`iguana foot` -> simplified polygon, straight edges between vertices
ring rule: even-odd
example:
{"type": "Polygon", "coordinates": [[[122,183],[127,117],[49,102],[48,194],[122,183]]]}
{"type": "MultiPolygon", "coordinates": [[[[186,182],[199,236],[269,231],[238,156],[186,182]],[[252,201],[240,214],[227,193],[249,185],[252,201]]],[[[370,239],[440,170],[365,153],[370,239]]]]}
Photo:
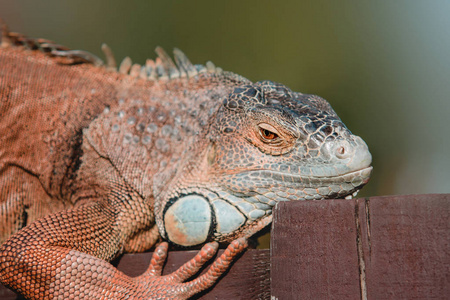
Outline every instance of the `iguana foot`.
{"type": "Polygon", "coordinates": [[[234,258],[248,247],[247,238],[239,238],[230,243],[230,244],[224,252],[211,266],[207,272],[194,280],[187,282],[184,281],[196,274],[206,262],[214,256],[218,249],[218,242],[207,243],[199,252],[196,256],[182,266],[176,271],[169,275],[161,276],[163,265],[167,256],[168,245],[165,241],[157,247],[152,257],[150,265],[147,271],[134,279],[139,282],[145,282],[151,290],[150,295],[159,299],[186,299],[212,286],[217,280],[229,267],[234,258]]]}

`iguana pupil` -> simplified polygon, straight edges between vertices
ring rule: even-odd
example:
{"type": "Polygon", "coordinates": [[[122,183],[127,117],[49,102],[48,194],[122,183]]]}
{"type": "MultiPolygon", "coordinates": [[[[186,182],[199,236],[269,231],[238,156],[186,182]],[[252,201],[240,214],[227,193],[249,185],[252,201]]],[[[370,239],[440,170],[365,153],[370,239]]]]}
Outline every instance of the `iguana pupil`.
{"type": "Polygon", "coordinates": [[[278,137],[276,134],[266,129],[260,129],[260,130],[262,134],[265,139],[272,140],[278,137]]]}

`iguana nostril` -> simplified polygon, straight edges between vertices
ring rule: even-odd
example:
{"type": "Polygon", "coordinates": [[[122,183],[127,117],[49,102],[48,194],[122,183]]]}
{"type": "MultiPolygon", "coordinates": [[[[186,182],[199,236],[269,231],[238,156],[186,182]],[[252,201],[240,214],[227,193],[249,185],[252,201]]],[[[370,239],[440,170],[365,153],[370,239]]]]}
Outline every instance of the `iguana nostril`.
{"type": "Polygon", "coordinates": [[[340,159],[344,159],[348,157],[351,153],[350,145],[348,142],[344,141],[340,141],[338,145],[337,145],[335,149],[335,153],[336,157],[340,159]]]}

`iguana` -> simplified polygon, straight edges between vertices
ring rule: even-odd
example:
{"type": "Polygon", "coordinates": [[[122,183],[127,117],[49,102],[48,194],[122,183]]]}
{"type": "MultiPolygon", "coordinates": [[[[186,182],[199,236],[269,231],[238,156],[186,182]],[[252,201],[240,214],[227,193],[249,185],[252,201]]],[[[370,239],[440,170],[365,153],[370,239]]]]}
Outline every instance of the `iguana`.
{"type": "Polygon", "coordinates": [[[326,101],[318,96],[294,92],[284,85],[269,81],[253,82],[239,75],[223,71],[209,62],[205,66],[192,64],[180,50],[174,49],[175,63],[161,48],[157,48],[158,58],[140,66],[125,58],[117,72],[114,59],[108,47],[103,45],[107,63],[84,51],[73,51],[47,40],[33,39],[8,31],[3,29],[0,60],[0,282],[31,299],[67,299],[71,297],[94,299],[185,299],[211,286],[227,268],[235,256],[246,248],[248,238],[271,222],[271,210],[278,201],[352,197],[368,182],[371,171],[371,156],[363,140],[349,131],[326,101]],[[109,261],[125,252],[140,252],[152,248],[161,239],[183,247],[206,244],[195,258],[170,275],[160,276],[169,243],[163,242],[157,246],[148,271],[139,277],[131,278],[114,268],[109,261]],[[217,250],[219,242],[230,242],[229,246],[204,275],[186,283],[217,250]]]}

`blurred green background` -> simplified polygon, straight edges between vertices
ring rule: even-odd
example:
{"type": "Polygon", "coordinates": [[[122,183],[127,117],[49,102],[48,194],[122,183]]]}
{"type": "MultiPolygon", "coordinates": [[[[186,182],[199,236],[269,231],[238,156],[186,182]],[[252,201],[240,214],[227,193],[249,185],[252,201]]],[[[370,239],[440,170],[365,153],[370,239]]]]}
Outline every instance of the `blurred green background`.
{"type": "Polygon", "coordinates": [[[0,0],[0,15],[9,25],[11,29],[33,37],[47,38],[75,49],[87,50],[103,57],[99,47],[104,41],[114,50],[117,60],[129,55],[135,62],[144,63],[145,59],[155,57],[153,50],[158,44],[168,50],[177,47],[183,50],[194,63],[204,63],[209,60],[226,70],[235,72],[254,81],[269,79],[283,83],[296,91],[318,94],[328,100],[351,131],[360,136],[367,142],[372,153],[374,170],[372,179],[360,196],[425,193],[450,193],[450,99],[450,0],[394,0],[363,1],[359,0],[225,1],[64,1],[0,0]]]}

